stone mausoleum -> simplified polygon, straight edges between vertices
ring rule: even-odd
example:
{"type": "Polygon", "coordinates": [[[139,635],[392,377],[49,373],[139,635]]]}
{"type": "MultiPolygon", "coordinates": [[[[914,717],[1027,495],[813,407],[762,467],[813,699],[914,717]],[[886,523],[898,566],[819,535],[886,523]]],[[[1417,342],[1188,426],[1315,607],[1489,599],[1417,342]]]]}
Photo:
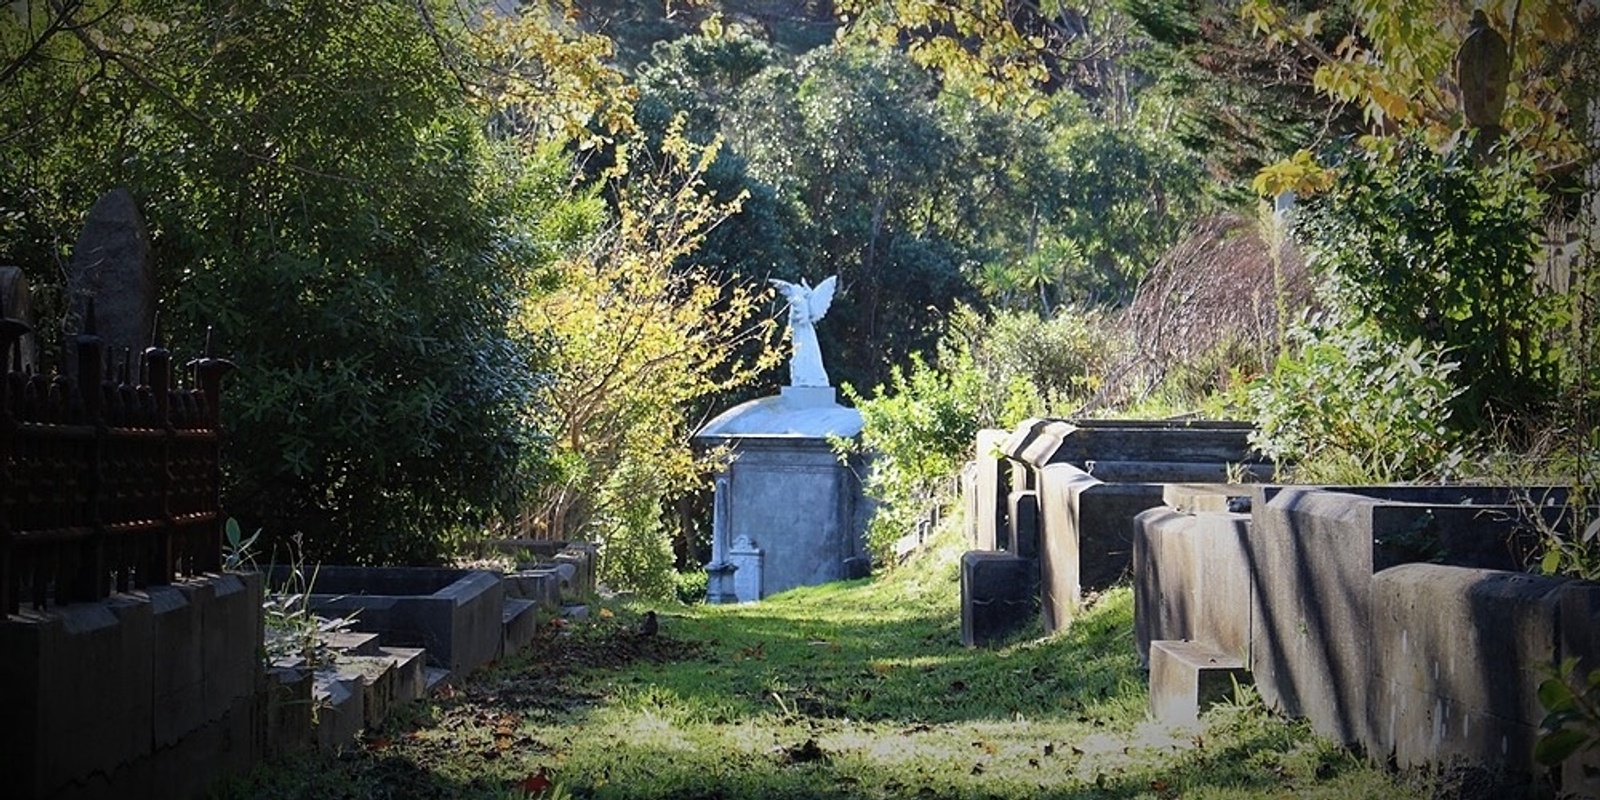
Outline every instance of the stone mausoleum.
{"type": "Polygon", "coordinates": [[[708,564],[708,603],[751,602],[787,589],[866,575],[871,567],[864,536],[873,507],[862,491],[863,462],[857,455],[841,460],[829,438],[856,438],[863,427],[859,411],[839,404],[822,366],[813,325],[825,312],[833,294],[833,277],[814,287],[777,282],[790,301],[790,332],[795,354],[791,362],[791,382],[779,394],[746,402],[717,416],[696,434],[697,443],[706,447],[726,446],[733,455],[726,469],[715,477],[712,560],[708,564]]]}

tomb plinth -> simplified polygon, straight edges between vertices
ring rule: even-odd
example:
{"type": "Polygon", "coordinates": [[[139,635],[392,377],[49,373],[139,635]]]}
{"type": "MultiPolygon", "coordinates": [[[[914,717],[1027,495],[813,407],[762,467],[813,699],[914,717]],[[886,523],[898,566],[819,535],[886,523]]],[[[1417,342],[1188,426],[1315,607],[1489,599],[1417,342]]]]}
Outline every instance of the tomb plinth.
{"type": "Polygon", "coordinates": [[[696,442],[705,447],[726,446],[732,455],[725,470],[716,477],[711,561],[708,565],[708,603],[748,602],[792,588],[865,575],[870,567],[864,536],[871,509],[858,479],[865,466],[854,456],[842,462],[829,439],[857,437],[863,425],[858,411],[838,404],[832,387],[785,386],[779,395],[749,401],[717,416],[696,434],[696,442]]]}

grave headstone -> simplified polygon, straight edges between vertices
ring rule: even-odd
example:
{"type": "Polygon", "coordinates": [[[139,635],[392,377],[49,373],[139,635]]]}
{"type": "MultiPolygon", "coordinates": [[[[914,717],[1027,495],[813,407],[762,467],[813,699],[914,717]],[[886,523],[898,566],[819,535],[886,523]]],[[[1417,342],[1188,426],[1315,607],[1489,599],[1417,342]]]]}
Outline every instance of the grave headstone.
{"type": "Polygon", "coordinates": [[[83,299],[93,298],[96,331],[109,351],[115,353],[129,347],[137,354],[151,344],[156,312],[154,269],[148,232],[144,219],[131,194],[119,187],[101,196],[90,211],[73,253],[68,272],[68,302],[66,328],[68,333],[84,331],[83,299]]]}
{"type": "MultiPolygon", "coordinates": [[[[34,322],[30,292],[25,276],[18,266],[0,266],[0,298],[3,302],[3,307],[0,311],[5,318],[18,320],[32,326],[34,322]]],[[[20,356],[20,367],[37,370],[38,358],[38,341],[35,333],[26,333],[20,339],[18,345],[20,356]]],[[[8,369],[15,367],[12,353],[5,353],[3,368],[8,369]]]]}

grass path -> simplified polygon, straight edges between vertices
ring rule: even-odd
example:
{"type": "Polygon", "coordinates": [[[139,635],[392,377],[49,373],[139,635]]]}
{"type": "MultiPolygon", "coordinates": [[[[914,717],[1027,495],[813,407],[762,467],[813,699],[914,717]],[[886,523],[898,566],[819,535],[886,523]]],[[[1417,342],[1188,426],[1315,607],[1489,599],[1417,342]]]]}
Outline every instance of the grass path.
{"type": "Polygon", "coordinates": [[[960,648],[955,564],[960,549],[953,542],[882,578],[798,590],[751,605],[660,608],[660,635],[650,639],[634,633],[644,604],[606,603],[591,622],[556,628],[522,654],[427,702],[412,705],[342,755],[309,755],[273,766],[219,791],[218,797],[520,797],[531,791],[549,796],[694,798],[871,797],[1253,798],[1258,797],[1402,798],[1428,796],[1427,787],[1396,779],[1310,734],[1304,725],[1277,720],[1248,700],[1209,711],[1201,731],[1172,731],[1145,720],[1146,692],[1132,642],[1132,596],[1126,587],[1107,592],[1064,634],[985,651],[960,648]]]}

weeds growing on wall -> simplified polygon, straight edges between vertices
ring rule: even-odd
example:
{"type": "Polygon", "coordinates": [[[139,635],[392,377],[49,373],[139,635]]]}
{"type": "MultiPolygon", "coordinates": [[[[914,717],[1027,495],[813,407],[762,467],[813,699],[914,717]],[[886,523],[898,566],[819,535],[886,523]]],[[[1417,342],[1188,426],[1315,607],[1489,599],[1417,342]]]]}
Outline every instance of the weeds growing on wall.
{"type": "MultiPolygon", "coordinates": [[[[267,587],[262,600],[264,631],[263,662],[270,664],[286,659],[298,659],[314,669],[332,663],[333,654],[327,643],[331,635],[348,631],[354,622],[355,614],[332,618],[323,617],[311,611],[310,602],[320,566],[313,566],[307,570],[299,536],[291,537],[287,575],[281,584],[267,587]]],[[[224,527],[223,566],[226,571],[258,570],[256,544],[261,535],[260,529],[245,538],[238,520],[229,517],[224,527]]]]}

